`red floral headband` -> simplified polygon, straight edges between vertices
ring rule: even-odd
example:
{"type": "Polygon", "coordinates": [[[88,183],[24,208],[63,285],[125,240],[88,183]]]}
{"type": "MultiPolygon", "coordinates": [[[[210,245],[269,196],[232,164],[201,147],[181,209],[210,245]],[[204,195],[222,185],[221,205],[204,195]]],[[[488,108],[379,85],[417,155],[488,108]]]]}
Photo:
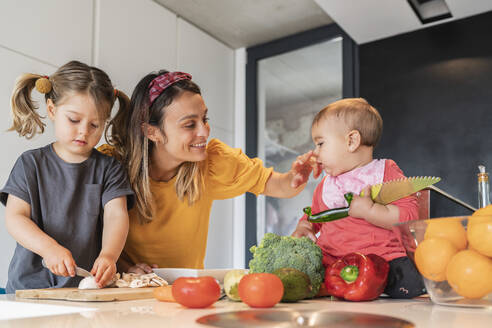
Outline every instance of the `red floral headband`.
{"type": "Polygon", "coordinates": [[[184,80],[190,80],[193,78],[190,74],[182,72],[169,72],[158,76],[151,81],[149,85],[149,91],[150,107],[154,101],[165,89],[179,81],[184,80]]]}

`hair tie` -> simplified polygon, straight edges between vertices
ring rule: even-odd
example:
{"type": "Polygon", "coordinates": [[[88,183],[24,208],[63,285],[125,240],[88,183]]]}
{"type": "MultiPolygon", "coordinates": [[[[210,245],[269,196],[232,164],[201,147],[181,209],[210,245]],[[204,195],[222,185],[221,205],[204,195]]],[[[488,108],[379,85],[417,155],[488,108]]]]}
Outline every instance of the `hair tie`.
{"type": "Polygon", "coordinates": [[[49,80],[49,76],[45,75],[38,78],[35,83],[35,87],[38,92],[45,94],[49,93],[52,89],[52,84],[49,80]]]}
{"type": "Polygon", "coordinates": [[[154,101],[165,89],[179,81],[184,80],[190,80],[193,78],[190,74],[182,72],[169,72],[158,76],[152,80],[149,84],[149,95],[150,103],[149,108],[154,101]]]}
{"type": "Polygon", "coordinates": [[[118,91],[115,87],[114,92],[114,97],[117,98],[118,96],[118,91]]]}

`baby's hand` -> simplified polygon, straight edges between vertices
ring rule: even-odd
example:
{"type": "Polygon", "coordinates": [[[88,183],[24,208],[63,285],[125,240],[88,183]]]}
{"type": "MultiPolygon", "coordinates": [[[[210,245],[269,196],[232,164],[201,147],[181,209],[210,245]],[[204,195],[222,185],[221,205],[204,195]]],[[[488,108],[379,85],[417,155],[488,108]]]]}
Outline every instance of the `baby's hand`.
{"type": "Polygon", "coordinates": [[[66,248],[58,244],[46,252],[46,255],[43,259],[46,266],[53,274],[66,277],[69,276],[74,277],[76,264],[74,260],[70,251],[66,248]]]}
{"type": "Polygon", "coordinates": [[[311,223],[306,220],[301,220],[298,224],[295,231],[292,233],[292,237],[296,237],[299,238],[305,236],[309,238],[315,242],[317,241],[317,237],[315,236],[315,232],[311,223]]]}
{"type": "Polygon", "coordinates": [[[315,179],[318,178],[322,170],[320,166],[313,155],[313,150],[297,157],[295,161],[292,164],[291,168],[291,172],[293,172],[294,176],[291,182],[291,187],[296,188],[307,182],[309,180],[309,176],[313,171],[313,176],[315,179]]]}
{"type": "Polygon", "coordinates": [[[364,188],[362,192],[363,192],[364,196],[361,196],[354,194],[350,205],[348,214],[352,217],[365,219],[368,215],[370,211],[374,204],[374,203],[370,196],[371,195],[370,190],[370,186],[364,188]]]}
{"type": "Polygon", "coordinates": [[[91,273],[95,276],[95,281],[100,289],[106,286],[114,276],[116,272],[116,261],[112,257],[102,254],[101,253],[94,263],[91,273]]]}

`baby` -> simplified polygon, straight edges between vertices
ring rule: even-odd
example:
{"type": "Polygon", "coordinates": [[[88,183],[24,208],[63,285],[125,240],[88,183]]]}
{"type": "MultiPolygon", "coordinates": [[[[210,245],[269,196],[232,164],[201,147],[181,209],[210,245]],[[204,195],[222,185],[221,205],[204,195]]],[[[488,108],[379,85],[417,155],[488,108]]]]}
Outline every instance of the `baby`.
{"type": "Polygon", "coordinates": [[[375,253],[387,260],[390,265],[386,294],[394,298],[410,298],[426,293],[421,277],[391,229],[394,223],[418,219],[418,207],[416,197],[410,196],[386,205],[374,203],[370,197],[369,186],[404,177],[403,173],[393,160],[387,159],[373,159],[373,151],[381,136],[383,124],[382,119],[378,111],[362,98],[350,98],[337,101],[322,109],[315,117],[312,124],[312,138],[315,145],[314,155],[318,164],[327,174],[315,189],[312,204],[312,212],[317,213],[328,209],[347,206],[343,195],[348,192],[355,193],[349,209],[349,218],[325,223],[309,223],[306,215],[302,217],[292,235],[296,237],[306,236],[317,242],[323,252],[323,261],[325,266],[329,266],[340,257],[352,252],[359,252],[365,254],[375,253]],[[365,197],[357,196],[364,190],[365,197]]]}

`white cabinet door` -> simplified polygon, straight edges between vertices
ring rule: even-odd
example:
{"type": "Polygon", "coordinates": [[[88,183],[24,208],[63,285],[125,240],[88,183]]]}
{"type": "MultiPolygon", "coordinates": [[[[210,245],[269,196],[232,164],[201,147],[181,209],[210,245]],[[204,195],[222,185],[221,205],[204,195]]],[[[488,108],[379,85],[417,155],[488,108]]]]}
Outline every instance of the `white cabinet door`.
{"type": "Polygon", "coordinates": [[[98,2],[99,6],[96,10],[96,64],[107,72],[118,89],[122,90],[130,96],[139,80],[150,72],[162,69],[175,70],[176,66],[176,15],[151,0],[104,0],[98,2]]]}
{"type": "Polygon", "coordinates": [[[92,52],[92,32],[93,1],[67,0],[44,0],[40,1],[26,0],[1,0],[0,6],[0,44],[5,47],[59,67],[68,61],[75,59],[90,64],[92,52]]]}
{"type": "Polygon", "coordinates": [[[192,74],[194,80],[201,88],[204,99],[209,111],[211,123],[224,129],[230,132],[233,132],[234,90],[234,51],[208,35],[185,21],[178,18],[178,70],[184,71],[192,74]]]}
{"type": "MultiPolygon", "coordinates": [[[[205,261],[205,268],[233,268],[233,226],[234,222],[233,211],[233,199],[228,199],[226,200],[218,200],[214,201],[211,213],[208,235],[208,240],[205,261]]],[[[233,141],[233,135],[232,133],[217,127],[211,126],[211,138],[217,138],[230,146],[233,141]]]]}
{"type": "MultiPolygon", "coordinates": [[[[3,118],[0,122],[0,148],[2,151],[2,159],[0,162],[0,188],[3,188],[5,184],[17,158],[26,150],[37,148],[46,145],[54,140],[54,135],[51,121],[45,119],[46,127],[44,134],[38,135],[30,140],[19,137],[15,131],[6,132],[12,124],[12,120],[10,117],[10,99],[16,78],[25,72],[45,74],[52,74],[57,68],[39,62],[0,47],[0,72],[2,72],[2,77],[0,80],[0,104],[2,104],[2,114],[3,118]]],[[[15,241],[8,233],[5,227],[5,207],[0,204],[0,249],[2,249],[2,256],[0,256],[0,287],[6,287],[8,267],[14,251],[15,245],[15,241]]],[[[34,90],[32,96],[34,100],[38,101],[39,107],[39,112],[42,116],[46,116],[46,111],[44,103],[44,97],[34,90]]]]}
{"type": "MultiPolygon", "coordinates": [[[[177,69],[192,74],[194,81],[201,87],[203,98],[209,110],[211,129],[211,138],[215,137],[232,146],[234,141],[233,135],[234,87],[234,51],[192,25],[183,20],[178,18],[178,46],[177,69]]],[[[208,241],[205,262],[205,268],[233,268],[233,226],[234,222],[233,207],[233,199],[215,201],[212,208],[208,236],[208,241]]]]}

